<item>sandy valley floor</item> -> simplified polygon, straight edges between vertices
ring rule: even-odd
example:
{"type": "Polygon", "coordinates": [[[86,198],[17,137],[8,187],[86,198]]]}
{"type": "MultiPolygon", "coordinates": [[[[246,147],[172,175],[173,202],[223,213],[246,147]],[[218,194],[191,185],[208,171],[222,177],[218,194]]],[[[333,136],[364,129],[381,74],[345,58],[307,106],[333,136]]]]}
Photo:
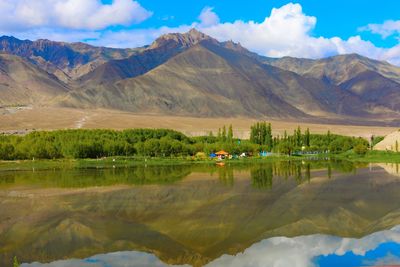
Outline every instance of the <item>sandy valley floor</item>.
{"type": "MultiPolygon", "coordinates": [[[[43,108],[41,109],[32,109],[20,110],[13,112],[0,112],[0,131],[3,132],[29,131],[34,129],[49,130],[71,128],[105,128],[115,129],[138,128],[171,128],[185,133],[189,135],[201,135],[208,134],[209,131],[217,132],[220,126],[232,124],[234,129],[235,135],[242,138],[248,137],[250,126],[258,120],[256,119],[242,118],[201,118],[170,116],[148,115],[141,115],[124,112],[105,110],[84,110],[61,108],[43,108]]],[[[329,130],[333,133],[348,135],[367,137],[371,135],[386,135],[398,129],[393,127],[369,126],[361,126],[307,123],[288,121],[268,120],[272,123],[273,129],[275,134],[282,134],[285,129],[290,133],[299,125],[304,129],[309,127],[312,133],[325,133],[329,130]]]]}

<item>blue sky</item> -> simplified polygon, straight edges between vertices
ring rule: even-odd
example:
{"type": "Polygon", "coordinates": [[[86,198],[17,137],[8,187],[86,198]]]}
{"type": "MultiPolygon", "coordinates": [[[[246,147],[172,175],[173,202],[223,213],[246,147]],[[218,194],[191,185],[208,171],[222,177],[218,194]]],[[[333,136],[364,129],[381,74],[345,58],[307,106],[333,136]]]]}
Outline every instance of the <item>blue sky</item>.
{"type": "Polygon", "coordinates": [[[289,56],[313,58],[319,58],[338,54],[355,53],[400,65],[400,47],[399,43],[400,29],[400,1],[394,0],[369,1],[353,0],[294,0],[290,1],[276,0],[195,0],[191,1],[175,0],[164,1],[156,0],[48,0],[36,1],[32,0],[0,0],[0,35],[11,35],[24,39],[47,39],[72,42],[83,41],[95,45],[117,47],[135,47],[149,44],[160,35],[170,32],[184,32],[194,27],[222,41],[231,40],[238,42],[249,49],[263,55],[274,57],[289,56]]]}

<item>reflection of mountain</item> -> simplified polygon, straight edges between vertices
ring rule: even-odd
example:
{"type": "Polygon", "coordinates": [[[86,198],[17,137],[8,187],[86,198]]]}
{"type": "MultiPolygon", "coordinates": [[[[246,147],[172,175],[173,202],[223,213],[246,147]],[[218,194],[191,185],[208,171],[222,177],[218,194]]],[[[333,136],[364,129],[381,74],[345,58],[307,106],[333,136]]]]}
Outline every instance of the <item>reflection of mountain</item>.
{"type": "Polygon", "coordinates": [[[382,168],[388,173],[392,175],[399,176],[400,176],[400,164],[398,163],[382,163],[377,165],[382,168]]]}
{"type": "MultiPolygon", "coordinates": [[[[149,185],[101,190],[88,190],[64,189],[71,193],[47,197],[35,195],[35,190],[30,190],[26,197],[14,197],[23,189],[12,188],[0,196],[0,257],[3,265],[16,254],[21,261],[37,260],[43,262],[74,257],[83,258],[100,253],[135,250],[153,253],[164,262],[172,264],[189,264],[200,266],[225,254],[235,254],[266,238],[277,236],[295,236],[321,233],[349,237],[359,237],[400,224],[400,179],[387,174],[381,169],[374,168],[372,172],[363,169],[351,174],[333,174],[331,179],[326,178],[327,170],[311,171],[311,180],[303,179],[301,185],[294,176],[287,179],[274,177],[271,188],[269,178],[255,186],[256,181],[252,181],[248,170],[235,171],[233,182],[230,174],[216,173],[212,174],[194,173],[182,181],[166,185],[149,185]]],[[[264,172],[252,169],[254,174],[264,172]]],[[[270,169],[264,171],[269,177],[270,169]]]]}
{"type": "MultiPolygon", "coordinates": [[[[341,238],[331,236],[319,235],[302,236],[293,238],[277,237],[267,239],[253,245],[242,253],[232,256],[228,255],[224,255],[208,264],[207,267],[226,266],[236,267],[249,266],[291,266],[304,267],[317,266],[316,261],[320,267],[328,266],[332,266],[332,261],[337,267],[339,262],[344,263],[352,262],[352,266],[365,266],[366,262],[370,266],[378,266],[400,263],[400,228],[399,226],[392,229],[372,234],[361,239],[341,238]]],[[[88,262],[95,262],[99,264],[95,266],[112,266],[116,267],[131,266],[150,266],[155,267],[168,266],[157,259],[154,255],[138,252],[127,252],[129,251],[97,255],[85,260],[69,260],[54,262],[45,266],[50,267],[59,267],[63,266],[76,267],[82,267],[88,262]]],[[[21,267],[40,267],[44,265],[37,263],[35,264],[25,264],[21,267]]]]}

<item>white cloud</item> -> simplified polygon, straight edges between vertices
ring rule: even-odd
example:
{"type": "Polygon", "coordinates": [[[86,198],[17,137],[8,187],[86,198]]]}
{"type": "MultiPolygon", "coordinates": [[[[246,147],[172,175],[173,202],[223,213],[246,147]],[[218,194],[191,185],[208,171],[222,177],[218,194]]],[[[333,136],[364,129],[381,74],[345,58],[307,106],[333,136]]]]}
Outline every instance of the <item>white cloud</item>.
{"type": "Polygon", "coordinates": [[[221,40],[233,40],[239,42],[246,47],[260,54],[273,57],[290,56],[317,57],[321,57],[335,52],[335,47],[327,40],[323,38],[311,38],[310,33],[315,27],[317,20],[315,17],[305,15],[300,4],[290,4],[277,8],[272,9],[270,16],[265,18],[263,22],[259,23],[252,21],[246,22],[238,20],[232,23],[224,23],[207,27],[200,27],[205,32],[221,40]]]}
{"type": "Polygon", "coordinates": [[[376,47],[373,43],[364,40],[359,36],[353,36],[346,40],[337,37],[329,38],[312,36],[312,33],[316,26],[317,22],[317,18],[303,13],[301,5],[290,3],[280,8],[274,8],[269,16],[263,22],[259,23],[252,21],[236,21],[232,23],[221,23],[217,25],[206,27],[199,26],[200,30],[223,41],[232,40],[239,42],[245,47],[262,55],[273,57],[291,56],[295,57],[318,58],[340,54],[356,53],[379,60],[387,60],[394,64],[400,64],[400,45],[389,49],[376,47]]]}
{"type": "Polygon", "coordinates": [[[399,35],[400,33],[400,21],[397,21],[389,20],[387,21],[386,21],[382,24],[369,24],[366,26],[360,28],[359,30],[362,31],[369,31],[375,34],[379,34],[380,35],[384,38],[386,38],[393,35],[399,35]]]}
{"type": "Polygon", "coordinates": [[[199,19],[201,22],[200,26],[205,27],[207,27],[219,24],[220,20],[218,16],[213,10],[213,8],[209,7],[205,7],[201,12],[200,16],[199,14],[199,19]]]}
{"type": "Polygon", "coordinates": [[[316,37],[312,34],[317,24],[317,17],[305,15],[300,4],[290,3],[279,8],[274,8],[269,15],[261,22],[239,20],[232,22],[220,23],[217,15],[210,6],[204,8],[199,17],[199,22],[194,22],[190,25],[184,25],[174,28],[163,27],[158,29],[131,30],[118,32],[109,32],[105,33],[97,40],[91,43],[98,45],[115,45],[119,47],[126,47],[141,46],[150,43],[161,34],[172,32],[181,32],[186,31],[191,27],[195,27],[201,31],[221,41],[233,40],[240,43],[245,47],[264,56],[275,57],[288,56],[310,58],[321,58],[334,55],[341,54],[357,53],[372,58],[380,60],[386,60],[394,64],[400,65],[400,45],[389,48],[383,48],[377,47],[369,41],[364,40],[359,36],[354,36],[344,40],[338,37],[326,38],[322,36],[316,37]]]}
{"type": "Polygon", "coordinates": [[[129,0],[114,0],[110,5],[104,4],[99,0],[43,0],[39,1],[23,0],[0,0],[0,31],[25,31],[34,28],[50,28],[54,29],[58,28],[80,30],[98,30],[117,25],[122,25],[126,26],[143,21],[152,15],[152,13],[143,8],[137,1],[129,0]]]}

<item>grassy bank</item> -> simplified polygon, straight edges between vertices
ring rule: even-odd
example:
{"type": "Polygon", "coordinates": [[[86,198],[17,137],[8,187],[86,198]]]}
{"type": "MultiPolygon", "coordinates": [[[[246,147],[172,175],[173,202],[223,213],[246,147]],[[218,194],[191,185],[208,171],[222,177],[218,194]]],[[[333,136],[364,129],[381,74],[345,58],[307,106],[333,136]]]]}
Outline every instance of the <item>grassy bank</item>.
{"type": "Polygon", "coordinates": [[[360,155],[355,153],[351,151],[345,153],[332,155],[330,157],[335,159],[346,160],[355,162],[376,163],[400,163],[400,153],[393,152],[387,151],[369,151],[364,155],[360,155]]]}
{"type": "MultiPolygon", "coordinates": [[[[130,167],[147,165],[148,166],[176,165],[195,164],[216,164],[217,160],[207,159],[200,159],[192,157],[171,157],[167,158],[163,157],[107,157],[109,158],[95,159],[62,159],[48,160],[44,159],[40,160],[28,160],[6,161],[0,161],[0,171],[15,170],[29,170],[36,169],[34,170],[57,169],[80,168],[113,168],[130,167]]],[[[227,160],[222,161],[228,164],[244,164],[262,162],[270,162],[288,160],[302,160],[305,158],[296,156],[291,157],[283,155],[284,156],[257,157],[227,160]]]]}
{"type": "MultiPolygon", "coordinates": [[[[47,159],[36,160],[0,161],[0,171],[15,170],[34,170],[59,169],[82,168],[122,168],[148,165],[149,166],[177,165],[194,164],[216,164],[217,161],[207,158],[200,159],[195,157],[121,157],[110,157],[98,159],[62,159],[46,160],[47,159]]],[[[400,153],[381,151],[369,151],[364,155],[360,155],[350,151],[349,152],[338,154],[325,154],[309,156],[295,156],[279,155],[264,157],[255,157],[227,160],[223,160],[227,164],[244,164],[266,162],[308,160],[308,159],[317,160],[324,160],[328,159],[365,163],[400,163],[400,153]]]]}

